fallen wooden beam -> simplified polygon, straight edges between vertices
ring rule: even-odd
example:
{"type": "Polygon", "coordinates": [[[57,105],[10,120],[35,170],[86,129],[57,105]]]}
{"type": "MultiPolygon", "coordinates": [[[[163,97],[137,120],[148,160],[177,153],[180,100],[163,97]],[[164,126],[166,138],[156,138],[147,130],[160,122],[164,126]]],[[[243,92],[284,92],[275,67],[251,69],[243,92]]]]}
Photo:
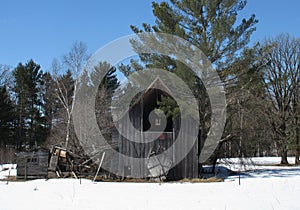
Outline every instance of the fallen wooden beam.
{"type": "Polygon", "coordinates": [[[105,154],[105,152],[103,152],[103,154],[98,168],[95,176],[93,181],[94,183],[97,177],[103,162],[105,154]]]}

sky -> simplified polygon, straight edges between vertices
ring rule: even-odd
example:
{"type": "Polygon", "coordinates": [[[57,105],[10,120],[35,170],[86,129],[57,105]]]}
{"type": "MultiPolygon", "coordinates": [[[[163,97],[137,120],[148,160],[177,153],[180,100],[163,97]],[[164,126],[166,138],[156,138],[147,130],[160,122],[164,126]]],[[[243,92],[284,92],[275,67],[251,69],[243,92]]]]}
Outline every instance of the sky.
{"type": "MultiPolygon", "coordinates": [[[[130,25],[140,26],[144,22],[153,24],[155,19],[152,13],[151,0],[128,0],[124,1],[104,0],[47,0],[43,1],[39,0],[0,0],[0,64],[10,65],[13,69],[20,62],[25,63],[31,59],[42,66],[43,71],[50,71],[53,58],[60,58],[69,51],[75,41],[81,41],[87,44],[89,54],[93,53],[106,44],[120,37],[132,34],[130,25]]],[[[259,21],[257,25],[257,31],[252,35],[251,44],[283,33],[289,33],[296,37],[300,37],[300,20],[299,16],[300,0],[248,0],[247,7],[241,12],[240,17],[249,17],[254,13],[259,21]]]]}

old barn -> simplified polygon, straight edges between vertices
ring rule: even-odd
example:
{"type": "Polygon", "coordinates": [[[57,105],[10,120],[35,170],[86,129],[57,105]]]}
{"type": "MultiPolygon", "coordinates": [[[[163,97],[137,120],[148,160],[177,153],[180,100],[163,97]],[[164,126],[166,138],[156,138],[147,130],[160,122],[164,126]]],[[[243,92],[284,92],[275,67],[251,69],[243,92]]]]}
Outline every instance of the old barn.
{"type": "Polygon", "coordinates": [[[122,117],[116,125],[117,127],[112,134],[113,142],[119,142],[119,152],[124,155],[135,158],[145,158],[145,164],[140,162],[134,163],[130,160],[119,156],[117,172],[123,177],[137,177],[141,174],[145,174],[149,177],[163,177],[169,180],[178,180],[186,178],[198,178],[199,174],[198,168],[198,141],[192,142],[188,140],[190,133],[195,132],[195,127],[193,121],[185,125],[181,125],[180,118],[175,119],[172,117],[163,117],[155,111],[160,107],[158,103],[163,97],[172,98],[168,88],[161,79],[156,78],[152,84],[144,91],[132,105],[129,110],[129,117],[122,117]],[[130,140],[119,133],[118,129],[130,135],[130,140]],[[191,148],[188,154],[183,154],[186,148],[191,148]],[[138,133],[134,132],[130,124],[133,124],[134,128],[140,132],[138,133]],[[183,140],[175,144],[175,140],[179,138],[183,140]],[[185,131],[179,133],[179,128],[185,131]],[[147,139],[156,139],[150,141],[147,139]],[[163,133],[161,129],[163,125],[163,133]]]}
{"type": "Polygon", "coordinates": [[[17,172],[17,178],[27,179],[36,178],[46,178],[48,175],[48,166],[49,154],[49,150],[45,149],[36,149],[38,150],[20,152],[16,154],[17,172]]]}

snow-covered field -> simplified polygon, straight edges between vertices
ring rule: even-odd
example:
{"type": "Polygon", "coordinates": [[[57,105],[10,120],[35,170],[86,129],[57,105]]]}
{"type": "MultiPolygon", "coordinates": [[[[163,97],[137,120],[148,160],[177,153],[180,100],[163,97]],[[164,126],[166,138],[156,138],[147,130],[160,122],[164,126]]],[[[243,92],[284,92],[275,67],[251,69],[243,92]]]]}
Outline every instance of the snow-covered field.
{"type": "MultiPolygon", "coordinates": [[[[242,171],[241,176],[241,185],[239,185],[238,176],[231,176],[226,178],[224,182],[216,183],[110,183],[99,182],[95,183],[89,180],[82,180],[82,183],[75,179],[62,179],[38,180],[23,182],[10,182],[0,181],[0,210],[31,209],[70,209],[74,210],[81,209],[120,209],[124,210],[141,209],[187,209],[199,209],[247,210],[287,209],[292,210],[300,209],[300,167],[286,167],[270,166],[270,164],[275,164],[279,163],[279,158],[256,158],[252,160],[260,166],[241,167],[237,160],[231,159],[233,170],[242,171]],[[262,164],[266,164],[269,166],[262,166],[262,164]]],[[[8,165],[4,166],[0,166],[0,178],[9,174],[9,170],[2,171],[3,168],[13,167],[10,171],[11,175],[15,174],[15,166],[8,165]]],[[[221,173],[223,167],[219,167],[218,173],[221,173]]]]}

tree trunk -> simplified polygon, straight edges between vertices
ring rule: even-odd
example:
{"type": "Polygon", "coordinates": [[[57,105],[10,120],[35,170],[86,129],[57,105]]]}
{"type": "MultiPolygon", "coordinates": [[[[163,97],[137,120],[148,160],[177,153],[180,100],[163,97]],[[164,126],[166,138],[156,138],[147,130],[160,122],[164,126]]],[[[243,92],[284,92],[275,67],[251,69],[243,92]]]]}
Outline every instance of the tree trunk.
{"type": "Polygon", "coordinates": [[[67,121],[66,136],[65,145],[65,149],[68,149],[69,142],[70,132],[71,116],[69,113],[69,111],[67,115],[68,117],[67,121]]]}
{"type": "Polygon", "coordinates": [[[295,165],[299,165],[300,163],[299,157],[300,155],[300,127],[296,127],[296,141],[295,156],[295,165]]]}
{"type": "Polygon", "coordinates": [[[281,151],[281,164],[283,165],[287,165],[288,163],[287,157],[288,155],[288,150],[287,146],[288,142],[286,136],[287,138],[286,131],[286,123],[287,121],[285,115],[284,115],[283,119],[282,132],[284,135],[284,140],[280,147],[281,151]]]}
{"type": "Polygon", "coordinates": [[[213,159],[212,162],[212,173],[216,174],[215,173],[215,170],[217,162],[218,158],[219,159],[221,151],[220,153],[220,151],[222,147],[223,143],[224,142],[220,142],[217,147],[214,153],[213,159]]]}
{"type": "Polygon", "coordinates": [[[287,156],[288,150],[285,148],[281,150],[281,155],[280,153],[281,157],[281,163],[279,163],[285,165],[289,164],[287,158],[288,154],[287,156]]]}

